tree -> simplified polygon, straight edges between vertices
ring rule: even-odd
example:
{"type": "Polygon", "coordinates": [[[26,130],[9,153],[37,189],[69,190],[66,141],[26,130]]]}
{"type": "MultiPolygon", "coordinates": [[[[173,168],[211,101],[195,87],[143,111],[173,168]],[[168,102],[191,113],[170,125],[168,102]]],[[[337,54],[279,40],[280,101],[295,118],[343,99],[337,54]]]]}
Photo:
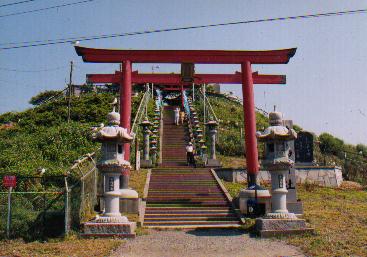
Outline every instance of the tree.
{"type": "Polygon", "coordinates": [[[365,157],[367,157],[367,146],[363,144],[357,144],[356,147],[357,152],[360,153],[365,157]]]}
{"type": "Polygon", "coordinates": [[[331,154],[336,155],[341,152],[342,152],[344,148],[344,141],[327,133],[322,133],[319,137],[320,145],[320,149],[323,154],[331,154]]]}
{"type": "Polygon", "coordinates": [[[35,105],[39,105],[43,103],[46,100],[61,94],[61,91],[53,90],[48,90],[43,92],[42,92],[37,95],[32,97],[29,102],[30,104],[35,105]]]}

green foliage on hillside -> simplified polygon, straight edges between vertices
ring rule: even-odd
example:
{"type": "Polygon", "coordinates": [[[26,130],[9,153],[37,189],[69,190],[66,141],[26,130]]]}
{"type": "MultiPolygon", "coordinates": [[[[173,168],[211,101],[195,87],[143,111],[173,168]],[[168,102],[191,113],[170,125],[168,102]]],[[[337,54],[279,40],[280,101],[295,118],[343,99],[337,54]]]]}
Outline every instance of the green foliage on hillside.
{"type": "MultiPolygon", "coordinates": [[[[101,93],[97,94],[92,92],[78,97],[73,97],[72,101],[71,118],[71,122],[67,124],[67,103],[66,99],[61,99],[32,108],[22,112],[10,112],[0,115],[0,123],[7,123],[11,122],[15,124],[12,128],[0,129],[0,174],[10,174],[35,175],[38,167],[47,168],[47,175],[56,174],[62,174],[72,165],[73,161],[88,153],[95,151],[100,146],[96,143],[92,142],[90,138],[91,130],[91,126],[97,126],[101,123],[107,123],[106,116],[112,109],[111,103],[116,95],[109,93],[101,93]]],[[[137,105],[140,101],[141,95],[138,97],[133,98],[133,116],[137,105]]]]}
{"type": "Polygon", "coordinates": [[[0,153],[0,173],[7,173],[27,175],[34,175],[37,169],[41,167],[48,170],[47,174],[62,174],[71,164],[75,160],[87,153],[95,151],[97,145],[89,139],[90,127],[85,124],[80,124],[73,122],[69,124],[65,123],[55,126],[50,127],[42,126],[36,127],[29,130],[17,127],[13,129],[4,130],[0,131],[0,153]]]}
{"type": "MultiPolygon", "coordinates": [[[[220,122],[218,129],[218,138],[217,149],[220,154],[228,156],[243,156],[244,152],[244,140],[243,117],[243,108],[241,104],[232,100],[228,99],[223,95],[219,94],[209,94],[208,99],[212,106],[213,110],[220,122]]],[[[257,126],[257,130],[261,130],[268,126],[268,118],[261,114],[257,112],[256,114],[257,126]]],[[[203,110],[203,101],[196,101],[195,104],[197,110],[203,110]]],[[[200,119],[204,118],[199,111],[200,119]]]]}
{"type": "Polygon", "coordinates": [[[362,144],[354,145],[349,144],[345,144],[343,140],[339,138],[333,136],[327,133],[321,133],[318,138],[319,147],[316,147],[316,159],[321,163],[325,165],[338,165],[343,167],[343,174],[345,178],[362,183],[367,184],[367,146],[362,144]]]}

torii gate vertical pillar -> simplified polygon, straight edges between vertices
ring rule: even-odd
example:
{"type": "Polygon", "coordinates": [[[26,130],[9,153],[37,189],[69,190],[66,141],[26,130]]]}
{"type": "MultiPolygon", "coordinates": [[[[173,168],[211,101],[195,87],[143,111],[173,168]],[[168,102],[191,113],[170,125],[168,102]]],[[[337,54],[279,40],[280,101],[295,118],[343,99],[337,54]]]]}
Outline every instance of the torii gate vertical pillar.
{"type": "MultiPolygon", "coordinates": [[[[128,60],[127,60],[122,63],[122,80],[120,86],[120,126],[126,128],[130,134],[131,118],[131,104],[132,82],[131,76],[132,70],[132,66],[130,61],[128,60]]],[[[125,154],[124,159],[128,161],[129,161],[130,157],[130,144],[126,143],[125,146],[125,154]]]]}
{"type": "Polygon", "coordinates": [[[257,142],[256,135],[256,118],[254,101],[253,80],[251,68],[251,63],[248,61],[246,61],[241,64],[242,76],[242,88],[243,98],[244,120],[245,136],[246,156],[248,180],[248,187],[256,183],[256,179],[259,167],[258,160],[257,142]]]}

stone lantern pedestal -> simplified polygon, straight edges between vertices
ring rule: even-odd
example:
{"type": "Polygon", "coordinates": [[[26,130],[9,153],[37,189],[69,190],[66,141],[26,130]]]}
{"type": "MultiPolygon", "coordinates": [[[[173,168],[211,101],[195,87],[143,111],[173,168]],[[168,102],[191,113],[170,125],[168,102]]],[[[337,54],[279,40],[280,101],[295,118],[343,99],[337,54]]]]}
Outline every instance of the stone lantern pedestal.
{"type": "Polygon", "coordinates": [[[259,141],[265,142],[265,158],[262,164],[271,174],[272,193],[271,200],[271,212],[266,213],[262,218],[256,219],[256,229],[261,236],[265,237],[283,234],[285,235],[293,233],[301,233],[312,229],[306,227],[306,223],[304,219],[298,219],[294,213],[290,213],[287,208],[287,194],[288,192],[285,179],[289,170],[294,164],[291,158],[290,158],[293,153],[290,149],[290,141],[294,140],[297,136],[296,132],[292,129],[283,126],[282,114],[278,112],[273,112],[269,114],[269,121],[271,126],[267,128],[264,132],[257,134],[259,141]]]}
{"type": "Polygon", "coordinates": [[[133,137],[128,133],[126,129],[118,126],[120,119],[120,115],[113,111],[107,115],[109,126],[100,128],[93,136],[94,140],[102,143],[101,151],[102,155],[101,159],[98,161],[97,166],[103,177],[104,185],[104,192],[103,194],[105,210],[102,214],[89,222],[83,224],[84,231],[83,236],[102,236],[135,237],[136,222],[128,222],[127,217],[121,215],[120,208],[120,198],[138,198],[137,192],[128,188],[130,164],[127,160],[124,160],[124,144],[132,141],[133,137]]]}

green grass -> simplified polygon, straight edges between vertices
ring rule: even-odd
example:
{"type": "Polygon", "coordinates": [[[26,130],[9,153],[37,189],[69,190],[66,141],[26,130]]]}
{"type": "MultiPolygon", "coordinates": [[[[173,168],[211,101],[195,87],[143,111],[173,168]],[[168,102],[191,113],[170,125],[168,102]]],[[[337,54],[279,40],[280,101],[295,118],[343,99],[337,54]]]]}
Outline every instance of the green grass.
{"type": "MultiPolygon", "coordinates": [[[[280,238],[290,244],[300,247],[308,256],[367,256],[367,195],[367,191],[365,190],[326,188],[313,185],[298,185],[298,197],[302,200],[304,207],[304,217],[309,224],[316,229],[314,234],[296,235],[288,236],[290,237],[280,238]]],[[[233,183],[223,182],[232,197],[238,196],[240,190],[247,186],[241,183],[233,183]]]]}
{"type": "Polygon", "coordinates": [[[222,180],[222,182],[226,188],[229,194],[230,194],[232,198],[238,197],[239,194],[242,189],[247,188],[247,183],[233,183],[222,180]]]}
{"type": "Polygon", "coordinates": [[[123,243],[122,239],[84,239],[73,236],[66,239],[58,239],[46,242],[38,242],[38,241],[27,243],[21,240],[9,240],[0,242],[0,256],[24,256],[51,257],[55,256],[62,257],[93,257],[108,256],[110,252],[123,243]]]}
{"type": "Polygon", "coordinates": [[[139,171],[131,171],[131,173],[129,183],[129,187],[133,188],[134,190],[138,192],[139,197],[143,197],[145,184],[148,171],[149,170],[143,169],[139,171]]]}
{"type": "Polygon", "coordinates": [[[300,186],[298,191],[300,200],[302,199],[304,206],[304,216],[311,226],[315,228],[315,235],[292,236],[285,240],[290,243],[299,247],[308,254],[314,256],[367,256],[367,196],[367,190],[355,190],[349,189],[345,190],[329,188],[315,187],[306,190],[306,187],[300,186]]]}
{"type": "Polygon", "coordinates": [[[227,167],[236,168],[242,168],[246,167],[246,160],[244,157],[228,156],[222,155],[218,155],[217,157],[220,161],[225,169],[227,167]]]}

